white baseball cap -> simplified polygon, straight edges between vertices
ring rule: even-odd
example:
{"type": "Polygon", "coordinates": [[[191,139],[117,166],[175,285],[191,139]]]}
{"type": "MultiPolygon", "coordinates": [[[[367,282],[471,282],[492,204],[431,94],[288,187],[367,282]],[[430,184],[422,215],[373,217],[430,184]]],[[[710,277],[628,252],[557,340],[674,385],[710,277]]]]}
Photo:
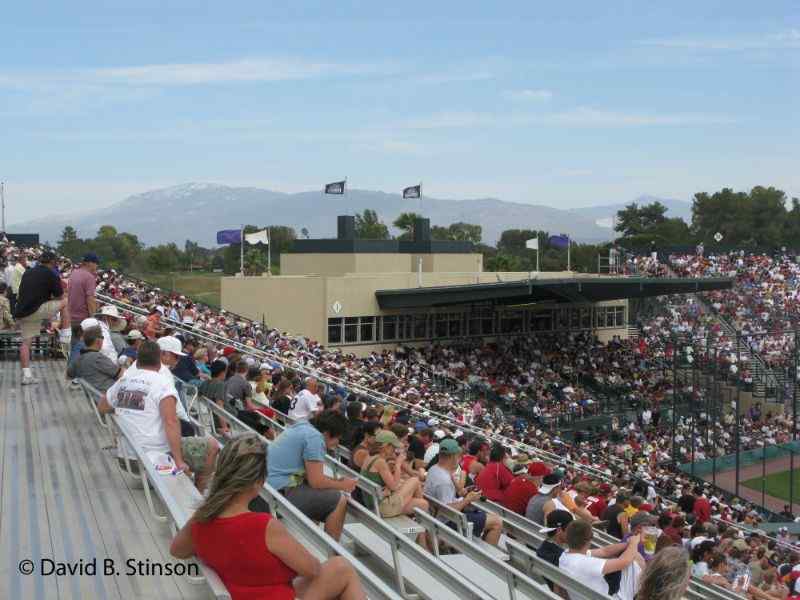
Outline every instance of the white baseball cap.
{"type": "Polygon", "coordinates": [[[135,340],[139,340],[144,339],[144,337],[142,333],[138,330],[137,329],[133,329],[126,335],[127,339],[135,340]]]}
{"type": "Polygon", "coordinates": [[[156,340],[161,351],[171,353],[180,356],[186,356],[186,354],[182,352],[182,344],[175,336],[166,336],[156,340]]]}
{"type": "Polygon", "coordinates": [[[100,322],[96,319],[91,317],[83,320],[80,325],[82,330],[85,331],[91,328],[96,327],[100,327],[100,322]]]}

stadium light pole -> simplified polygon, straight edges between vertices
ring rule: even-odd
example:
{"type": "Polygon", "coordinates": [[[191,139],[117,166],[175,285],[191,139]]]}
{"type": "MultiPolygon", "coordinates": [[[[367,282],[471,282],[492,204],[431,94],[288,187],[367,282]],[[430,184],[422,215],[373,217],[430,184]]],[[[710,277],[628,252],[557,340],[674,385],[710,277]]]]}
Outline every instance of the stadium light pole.
{"type": "MultiPolygon", "coordinates": [[[[740,380],[737,376],[736,381],[735,421],[735,427],[734,431],[735,439],[735,494],[738,498],[739,493],[740,477],[740,454],[741,450],[740,445],[740,401],[741,391],[740,380]]],[[[740,363],[740,356],[741,334],[737,329],[736,336],[737,367],[740,363]]]]}
{"type": "Polygon", "coordinates": [[[792,361],[790,369],[792,392],[792,446],[790,452],[790,483],[789,490],[790,512],[794,512],[793,492],[794,488],[794,454],[795,450],[794,446],[797,438],[797,412],[798,352],[797,344],[798,342],[798,332],[795,328],[794,335],[792,357],[792,361]]]}

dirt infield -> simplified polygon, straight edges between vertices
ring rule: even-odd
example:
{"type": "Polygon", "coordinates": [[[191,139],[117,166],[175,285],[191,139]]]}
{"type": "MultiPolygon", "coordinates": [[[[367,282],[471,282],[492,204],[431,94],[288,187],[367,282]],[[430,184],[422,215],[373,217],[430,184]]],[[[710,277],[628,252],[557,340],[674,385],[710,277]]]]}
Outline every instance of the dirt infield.
{"type": "MultiPolygon", "coordinates": [[[[738,496],[761,506],[762,498],[761,492],[744,486],[742,482],[755,478],[761,477],[763,473],[768,475],[789,470],[792,466],[790,455],[766,461],[764,468],[761,462],[740,468],[740,482],[738,496]]],[[[731,469],[724,471],[717,471],[716,476],[716,486],[735,494],[736,469],[731,469]]],[[[767,495],[763,498],[765,507],[774,512],[781,512],[788,500],[767,495]]],[[[796,498],[791,511],[797,515],[800,510],[800,498],[796,498]]],[[[800,468],[800,457],[795,457],[794,464],[795,469],[800,468]]],[[[702,478],[710,483],[714,479],[711,473],[702,478]]]]}

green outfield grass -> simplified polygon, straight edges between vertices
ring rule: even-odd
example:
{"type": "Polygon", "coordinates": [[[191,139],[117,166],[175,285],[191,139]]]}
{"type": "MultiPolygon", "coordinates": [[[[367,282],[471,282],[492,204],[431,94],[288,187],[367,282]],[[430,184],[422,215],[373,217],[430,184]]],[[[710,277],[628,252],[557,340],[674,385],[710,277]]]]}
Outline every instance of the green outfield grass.
{"type": "Polygon", "coordinates": [[[164,290],[173,290],[180,294],[189,296],[200,302],[216,307],[220,307],[220,278],[223,273],[197,272],[180,272],[176,273],[133,273],[132,275],[148,282],[164,290]]]}
{"type": "MultiPolygon", "coordinates": [[[[771,496],[789,501],[790,497],[790,470],[774,473],[766,476],[765,480],[766,484],[765,488],[766,494],[771,496]]],[[[794,470],[793,481],[793,498],[795,502],[800,498],[800,468],[794,470]]],[[[743,485],[749,488],[760,492],[762,489],[762,477],[758,477],[741,482],[743,485]]]]}

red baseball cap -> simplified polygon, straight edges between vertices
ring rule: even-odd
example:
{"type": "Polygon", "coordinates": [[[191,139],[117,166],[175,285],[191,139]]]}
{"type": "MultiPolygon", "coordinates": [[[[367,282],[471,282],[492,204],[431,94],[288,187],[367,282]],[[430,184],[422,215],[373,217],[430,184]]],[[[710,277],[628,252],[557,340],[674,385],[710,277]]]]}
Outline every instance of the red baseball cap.
{"type": "Polygon", "coordinates": [[[545,476],[551,474],[551,469],[544,464],[544,463],[540,461],[529,463],[528,468],[528,474],[531,476],[545,476]]]}
{"type": "Polygon", "coordinates": [[[603,483],[598,486],[599,493],[604,494],[610,494],[612,491],[612,487],[607,483],[603,483]]]}

